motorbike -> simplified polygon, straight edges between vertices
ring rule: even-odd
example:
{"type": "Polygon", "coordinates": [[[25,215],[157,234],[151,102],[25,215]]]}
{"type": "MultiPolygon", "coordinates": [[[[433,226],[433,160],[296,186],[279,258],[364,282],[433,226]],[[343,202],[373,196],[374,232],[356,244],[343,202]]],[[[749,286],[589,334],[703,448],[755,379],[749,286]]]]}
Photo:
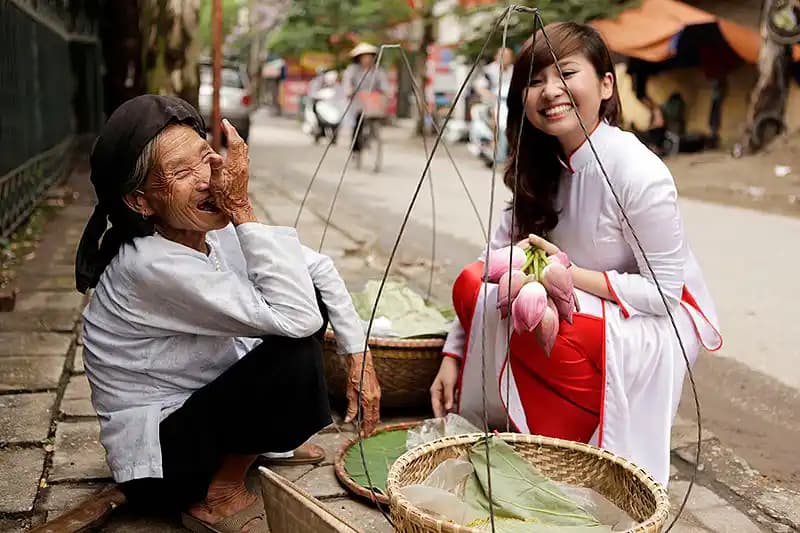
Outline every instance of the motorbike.
{"type": "MultiPolygon", "coordinates": [[[[470,109],[470,117],[468,151],[473,155],[479,158],[487,167],[491,168],[495,157],[494,149],[495,133],[494,107],[484,102],[476,102],[470,109]]],[[[504,146],[504,140],[505,132],[502,128],[498,133],[498,141],[500,146],[504,146]]],[[[500,161],[506,156],[498,149],[497,157],[500,161]]]]}
{"type": "Polygon", "coordinates": [[[304,113],[304,119],[302,127],[302,131],[307,134],[312,136],[316,145],[322,138],[329,138],[335,143],[339,127],[342,121],[342,110],[340,105],[336,98],[336,92],[334,88],[329,87],[321,89],[314,94],[309,96],[310,100],[309,104],[305,106],[304,113]]]}

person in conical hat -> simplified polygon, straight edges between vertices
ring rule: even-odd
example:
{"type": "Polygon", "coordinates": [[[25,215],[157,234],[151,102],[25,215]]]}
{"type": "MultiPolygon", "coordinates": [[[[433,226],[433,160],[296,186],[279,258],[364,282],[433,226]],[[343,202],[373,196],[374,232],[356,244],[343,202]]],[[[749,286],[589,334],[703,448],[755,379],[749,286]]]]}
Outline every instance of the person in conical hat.
{"type": "MultiPolygon", "coordinates": [[[[352,130],[352,134],[355,139],[356,128],[363,110],[359,95],[372,92],[380,93],[384,95],[388,94],[388,78],[384,70],[379,67],[375,70],[374,75],[369,73],[375,66],[375,62],[379,51],[378,47],[363,41],[353,48],[349,54],[352,61],[343,74],[343,84],[348,98],[353,96],[353,102],[349,116],[346,120],[348,125],[352,130]],[[359,86],[362,76],[364,79],[359,86]]],[[[361,150],[360,138],[354,140],[353,149],[357,152],[361,150]]]]}

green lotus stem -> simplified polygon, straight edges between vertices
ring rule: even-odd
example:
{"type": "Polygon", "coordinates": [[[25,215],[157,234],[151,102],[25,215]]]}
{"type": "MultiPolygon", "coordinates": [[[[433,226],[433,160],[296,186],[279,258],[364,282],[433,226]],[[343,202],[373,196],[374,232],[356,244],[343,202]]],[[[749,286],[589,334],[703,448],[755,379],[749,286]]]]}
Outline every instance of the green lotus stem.
{"type": "Polygon", "coordinates": [[[532,265],[535,260],[535,254],[531,254],[527,259],[525,263],[522,266],[520,270],[524,273],[528,273],[525,271],[532,265]]]}

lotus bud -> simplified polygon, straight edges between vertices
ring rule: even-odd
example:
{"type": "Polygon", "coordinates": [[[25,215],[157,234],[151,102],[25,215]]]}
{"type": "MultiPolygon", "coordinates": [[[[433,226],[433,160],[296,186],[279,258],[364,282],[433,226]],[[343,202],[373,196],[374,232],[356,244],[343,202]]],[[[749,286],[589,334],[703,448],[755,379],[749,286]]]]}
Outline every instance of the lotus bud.
{"type": "Polygon", "coordinates": [[[500,309],[501,317],[505,320],[511,311],[511,303],[515,298],[526,281],[527,276],[521,270],[512,270],[502,275],[498,283],[498,297],[497,308],[500,309]]]}
{"type": "Polygon", "coordinates": [[[497,283],[501,276],[505,273],[509,271],[509,266],[515,270],[519,270],[526,262],[527,256],[524,250],[516,246],[509,246],[490,251],[488,258],[488,280],[493,283],[497,283]],[[509,265],[509,255],[511,260],[509,265]]]}
{"type": "Polygon", "coordinates": [[[556,262],[562,264],[565,268],[569,268],[571,265],[568,255],[564,251],[560,251],[555,254],[551,255],[547,257],[548,263],[554,263],[556,262]]]}
{"type": "Polygon", "coordinates": [[[570,272],[559,262],[552,262],[545,267],[542,274],[541,281],[546,290],[549,297],[553,300],[558,311],[558,315],[572,325],[572,317],[575,306],[574,283],[570,272]]]}
{"type": "Polygon", "coordinates": [[[549,357],[553,347],[556,341],[559,329],[559,313],[553,300],[548,297],[547,306],[541,321],[534,330],[537,341],[547,356],[549,357]]]}
{"type": "Polygon", "coordinates": [[[524,285],[520,290],[512,305],[512,317],[515,331],[521,333],[532,332],[541,321],[547,307],[547,293],[543,285],[537,282],[531,282],[524,285]]]}

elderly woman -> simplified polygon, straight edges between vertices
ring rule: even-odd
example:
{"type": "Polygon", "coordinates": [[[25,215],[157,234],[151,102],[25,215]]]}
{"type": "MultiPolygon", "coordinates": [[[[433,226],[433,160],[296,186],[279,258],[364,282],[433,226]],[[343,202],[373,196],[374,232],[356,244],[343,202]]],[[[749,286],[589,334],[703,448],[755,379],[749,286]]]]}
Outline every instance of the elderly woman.
{"type": "Polygon", "coordinates": [[[366,365],[363,400],[364,432],[370,432],[377,422],[380,392],[369,352],[364,353],[364,332],[348,293],[330,259],[301,245],[294,229],[260,224],[248,199],[248,148],[228,121],[222,123],[230,145],[226,161],[206,143],[204,122],[192,107],[178,98],[147,95],[128,100],[109,118],[91,153],[91,178],[99,201],[82,237],[76,260],[76,282],[80,292],[96,286],[84,314],[85,365],[111,471],[132,504],[159,510],[183,510],[183,524],[195,531],[268,531],[261,500],[246,490],[245,475],[259,453],[291,451],[331,422],[322,364],[321,337],[328,316],[337,336],[339,353],[351,355],[349,420],[355,415],[357,390],[362,362],[366,365]]]}

